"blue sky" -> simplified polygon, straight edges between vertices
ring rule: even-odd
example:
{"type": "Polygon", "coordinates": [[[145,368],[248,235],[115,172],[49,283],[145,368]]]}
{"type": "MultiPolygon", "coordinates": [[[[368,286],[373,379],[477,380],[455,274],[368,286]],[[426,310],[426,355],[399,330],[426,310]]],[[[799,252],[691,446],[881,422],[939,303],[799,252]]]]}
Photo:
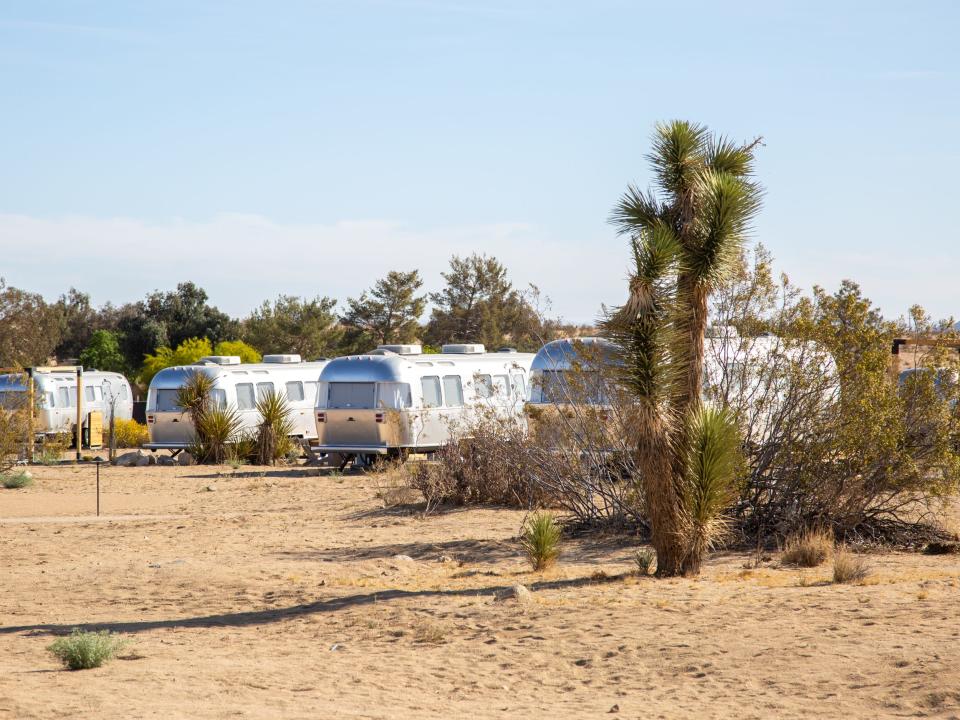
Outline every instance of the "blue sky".
{"type": "Polygon", "coordinates": [[[52,299],[74,284],[98,301],[124,302],[189,278],[203,285],[221,308],[236,315],[277,294],[354,296],[389,269],[420,268],[433,290],[451,253],[487,252],[504,259],[516,284],[536,283],[552,300],[553,311],[573,321],[591,321],[602,305],[622,301],[627,252],[605,220],[627,182],[649,183],[644,156],[654,122],[675,117],[696,120],[737,139],[765,138],[758,168],[768,196],[754,236],[773,251],[779,267],[804,288],[856,279],[890,317],[919,302],[937,316],[960,315],[960,237],[953,217],[960,155],[960,5],[952,2],[531,2],[408,0],[355,0],[348,2],[7,2],[0,5],[0,134],[0,276],[52,299]]]}

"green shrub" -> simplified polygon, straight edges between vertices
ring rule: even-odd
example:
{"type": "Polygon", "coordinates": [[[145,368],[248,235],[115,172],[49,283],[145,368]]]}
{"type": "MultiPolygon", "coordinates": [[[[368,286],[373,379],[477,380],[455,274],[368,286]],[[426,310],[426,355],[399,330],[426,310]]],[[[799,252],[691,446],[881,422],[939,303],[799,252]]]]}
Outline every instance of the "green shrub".
{"type": "Polygon", "coordinates": [[[546,569],[556,561],[560,553],[561,529],[554,516],[547,512],[537,512],[529,517],[522,530],[521,545],[534,570],[539,571],[546,569]]]}
{"type": "Polygon", "coordinates": [[[2,482],[3,487],[7,489],[19,489],[27,487],[33,484],[33,480],[29,473],[25,472],[20,472],[15,474],[8,474],[0,476],[0,482],[2,482]]]}
{"type": "Polygon", "coordinates": [[[642,548],[635,553],[634,560],[638,569],[638,573],[643,576],[650,575],[656,564],[656,554],[651,548],[642,548]]]}
{"type": "Polygon", "coordinates": [[[258,465],[272,465],[285,456],[292,447],[292,443],[289,437],[293,430],[293,426],[290,417],[290,406],[284,397],[276,392],[269,392],[257,400],[256,408],[262,418],[257,430],[256,441],[255,459],[258,465]]]}
{"type": "Polygon", "coordinates": [[[129,643],[129,642],[106,631],[92,632],[75,629],[71,635],[58,639],[47,648],[55,656],[70,670],[88,669],[98,667],[112,658],[129,643]]]}

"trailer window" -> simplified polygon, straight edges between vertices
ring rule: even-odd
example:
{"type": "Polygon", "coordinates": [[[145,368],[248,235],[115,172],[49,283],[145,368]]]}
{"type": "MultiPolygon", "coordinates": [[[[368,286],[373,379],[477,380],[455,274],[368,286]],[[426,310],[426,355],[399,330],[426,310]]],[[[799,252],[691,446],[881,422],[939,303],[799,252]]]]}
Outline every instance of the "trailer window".
{"type": "Polygon", "coordinates": [[[156,404],[154,410],[158,412],[174,412],[183,410],[178,403],[178,390],[174,389],[158,389],[156,392],[156,404]]]}
{"type": "Polygon", "coordinates": [[[511,383],[515,397],[522,399],[526,399],[526,390],[524,376],[519,374],[511,374],[511,383]]]}
{"type": "Polygon", "coordinates": [[[60,407],[70,407],[69,388],[63,387],[58,389],[59,404],[60,407]]]}
{"type": "Polygon", "coordinates": [[[484,399],[492,397],[494,392],[492,379],[490,375],[476,375],[474,379],[477,397],[484,399]]]}
{"type": "Polygon", "coordinates": [[[103,399],[102,392],[102,388],[95,386],[87,386],[84,388],[84,392],[86,400],[90,402],[98,401],[103,399]]]}
{"type": "Polygon", "coordinates": [[[119,398],[124,400],[127,399],[128,395],[127,387],[125,384],[121,384],[119,394],[119,398]]]}
{"type": "Polygon", "coordinates": [[[442,404],[441,397],[441,391],[440,378],[436,376],[421,377],[422,394],[423,398],[423,407],[428,408],[438,407],[442,404]]]}
{"type": "Polygon", "coordinates": [[[372,409],[376,407],[375,398],[376,384],[371,382],[329,382],[328,399],[327,407],[332,409],[361,408],[372,409]]]}
{"type": "Polygon", "coordinates": [[[505,400],[509,398],[509,380],[507,375],[497,375],[493,377],[494,391],[497,397],[505,400]]]}
{"type": "Polygon", "coordinates": [[[275,392],[274,384],[271,382],[263,382],[261,383],[257,383],[257,399],[261,400],[275,392]]]}
{"type": "Polygon", "coordinates": [[[408,383],[388,382],[378,383],[378,407],[393,409],[402,409],[412,407],[412,397],[411,388],[408,383]]]}
{"type": "Polygon", "coordinates": [[[303,383],[297,381],[286,382],[285,388],[287,400],[294,402],[303,401],[305,397],[303,383]]]}
{"type": "Polygon", "coordinates": [[[254,393],[254,386],[250,383],[242,383],[236,385],[237,399],[237,405],[240,410],[249,410],[254,408],[256,403],[254,393]]]}
{"type": "Polygon", "coordinates": [[[210,391],[210,397],[214,406],[222,409],[226,408],[227,402],[225,389],[219,388],[215,388],[210,391]]]}
{"type": "Polygon", "coordinates": [[[314,398],[315,405],[318,397],[318,387],[319,383],[309,381],[304,383],[304,394],[305,398],[314,398]]]}
{"type": "Polygon", "coordinates": [[[459,407],[463,406],[463,396],[461,378],[456,375],[449,375],[443,377],[443,388],[445,400],[446,407],[459,407]]]}
{"type": "Polygon", "coordinates": [[[54,392],[45,392],[44,395],[46,402],[46,407],[51,408],[55,407],[54,396],[54,392]]]}

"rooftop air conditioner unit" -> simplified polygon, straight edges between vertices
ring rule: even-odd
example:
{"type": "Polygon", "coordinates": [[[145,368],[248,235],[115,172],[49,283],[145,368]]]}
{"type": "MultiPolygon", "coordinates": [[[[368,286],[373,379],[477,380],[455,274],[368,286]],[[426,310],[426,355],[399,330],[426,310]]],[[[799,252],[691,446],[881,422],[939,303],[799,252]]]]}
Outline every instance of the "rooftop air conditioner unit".
{"type": "Polygon", "coordinates": [[[480,354],[485,353],[485,348],[483,344],[446,344],[442,346],[441,351],[444,354],[480,354]]]}
{"type": "Polygon", "coordinates": [[[385,345],[380,345],[375,349],[378,351],[385,351],[394,353],[400,355],[417,355],[422,354],[422,346],[418,344],[383,344],[385,345]]]}
{"type": "Polygon", "coordinates": [[[241,358],[238,356],[233,356],[217,355],[215,356],[206,356],[199,359],[196,364],[236,365],[241,365],[241,358]]]}
{"type": "Polygon", "coordinates": [[[269,354],[263,356],[263,363],[286,364],[301,363],[301,356],[298,354],[269,354]]]}

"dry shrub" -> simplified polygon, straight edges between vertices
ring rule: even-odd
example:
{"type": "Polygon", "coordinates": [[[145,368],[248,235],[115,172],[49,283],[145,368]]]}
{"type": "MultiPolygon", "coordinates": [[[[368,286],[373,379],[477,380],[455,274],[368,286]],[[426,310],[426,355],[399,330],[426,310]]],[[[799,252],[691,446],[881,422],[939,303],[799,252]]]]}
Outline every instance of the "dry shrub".
{"type": "Polygon", "coordinates": [[[27,400],[27,393],[19,393],[7,392],[5,396],[4,404],[0,408],[0,472],[7,470],[15,464],[17,460],[26,457],[28,446],[29,414],[29,404],[27,400]]]}
{"type": "Polygon", "coordinates": [[[833,551],[834,540],[832,531],[826,528],[814,527],[802,531],[789,536],[784,545],[781,559],[784,564],[802,567],[817,567],[826,561],[833,551]]]}
{"type": "Polygon", "coordinates": [[[649,576],[656,566],[656,553],[650,548],[642,548],[635,553],[634,560],[637,567],[638,574],[642,576],[649,576]]]}
{"type": "Polygon", "coordinates": [[[859,555],[854,554],[844,547],[837,550],[834,555],[833,566],[833,583],[853,583],[862,581],[870,574],[871,569],[866,559],[859,555]]]}
{"type": "Polygon", "coordinates": [[[149,432],[146,425],[137,422],[136,420],[115,418],[113,428],[113,438],[116,443],[115,447],[120,448],[138,448],[149,442],[149,432]]]}

